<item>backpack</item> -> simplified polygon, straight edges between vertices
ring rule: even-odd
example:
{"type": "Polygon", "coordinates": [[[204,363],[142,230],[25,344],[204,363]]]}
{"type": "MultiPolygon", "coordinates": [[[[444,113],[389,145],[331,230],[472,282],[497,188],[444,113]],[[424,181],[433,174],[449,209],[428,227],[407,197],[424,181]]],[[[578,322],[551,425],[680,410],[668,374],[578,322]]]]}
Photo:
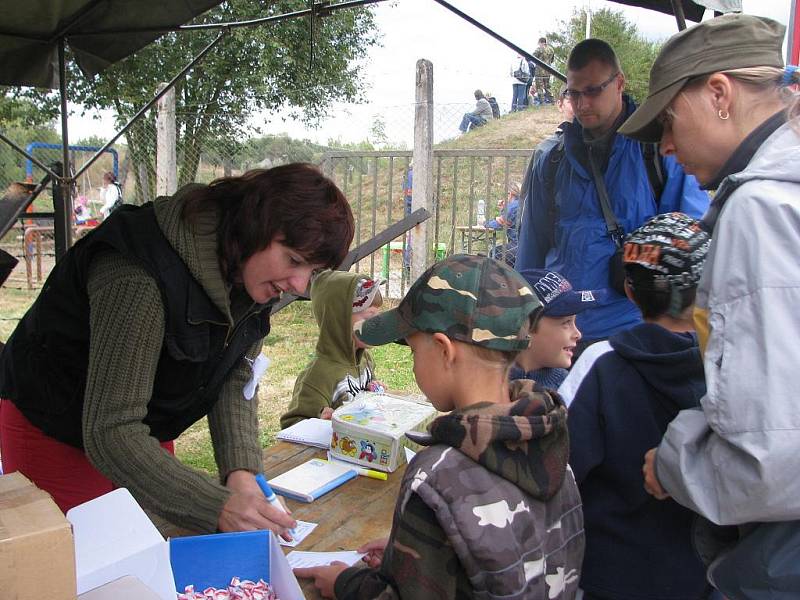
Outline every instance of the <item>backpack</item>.
{"type": "Polygon", "coordinates": [[[512,76],[516,78],[520,83],[524,84],[528,84],[532,79],[531,72],[525,73],[523,66],[523,62],[524,60],[526,65],[530,63],[525,58],[521,58],[518,68],[513,71],[512,76]]]}
{"type": "Polygon", "coordinates": [[[535,78],[537,70],[537,66],[535,62],[531,60],[527,60],[528,65],[530,74],[530,80],[532,80],[535,78]]]}
{"type": "MultiPolygon", "coordinates": [[[[550,248],[555,248],[555,230],[558,213],[558,208],[555,196],[555,179],[558,166],[565,154],[563,133],[560,139],[547,158],[548,162],[544,169],[543,180],[548,202],[548,244],[550,248]]],[[[649,184],[654,195],[657,210],[666,184],[666,180],[663,159],[659,151],[659,144],[640,142],[639,145],[645,165],[649,184]]],[[[528,165],[532,172],[533,158],[528,165]]]]}

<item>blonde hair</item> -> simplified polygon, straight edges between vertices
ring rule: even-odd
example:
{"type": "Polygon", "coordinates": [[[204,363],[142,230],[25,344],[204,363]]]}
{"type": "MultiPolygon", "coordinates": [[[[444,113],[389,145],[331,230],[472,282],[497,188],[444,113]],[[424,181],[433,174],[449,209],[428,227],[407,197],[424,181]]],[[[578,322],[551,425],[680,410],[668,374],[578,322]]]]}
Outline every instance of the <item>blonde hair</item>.
{"type": "MultiPolygon", "coordinates": [[[[786,70],[782,68],[770,66],[757,66],[727,70],[718,72],[742,84],[766,95],[764,102],[776,98],[787,107],[787,119],[791,120],[800,116],[800,95],[791,89],[791,84],[800,84],[800,70],[794,70],[787,85],[786,70]]],[[[681,91],[679,95],[683,95],[685,91],[705,83],[712,74],[708,74],[689,82],[681,91]]],[[[671,118],[676,116],[671,106],[664,110],[664,114],[671,118]]],[[[798,124],[794,123],[795,128],[800,132],[798,124]]]]}

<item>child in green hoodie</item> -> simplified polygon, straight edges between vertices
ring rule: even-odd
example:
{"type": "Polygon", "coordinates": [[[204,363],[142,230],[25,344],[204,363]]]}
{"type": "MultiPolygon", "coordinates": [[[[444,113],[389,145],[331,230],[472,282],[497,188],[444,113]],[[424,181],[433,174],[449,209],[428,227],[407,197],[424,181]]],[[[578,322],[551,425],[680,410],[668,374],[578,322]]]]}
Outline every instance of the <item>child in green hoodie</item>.
{"type": "Polygon", "coordinates": [[[330,419],[333,411],[361,391],[383,391],[383,385],[375,379],[374,363],[364,344],[353,335],[354,324],[377,314],[382,303],[379,281],[373,280],[363,274],[327,270],[319,273],[314,279],[311,286],[312,309],[320,331],[315,356],[307,367],[299,374],[294,387],[292,399],[287,410],[280,418],[281,427],[286,428],[304,419],[313,417],[330,419]]]}

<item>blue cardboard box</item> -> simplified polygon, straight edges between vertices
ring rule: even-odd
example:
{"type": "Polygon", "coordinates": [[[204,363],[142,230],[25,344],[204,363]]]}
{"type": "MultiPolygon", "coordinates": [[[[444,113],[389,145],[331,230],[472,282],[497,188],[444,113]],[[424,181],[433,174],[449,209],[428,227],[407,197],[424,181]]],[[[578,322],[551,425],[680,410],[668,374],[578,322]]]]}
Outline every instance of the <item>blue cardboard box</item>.
{"type": "Polygon", "coordinates": [[[263,579],[272,586],[280,600],[303,600],[304,596],[279,544],[271,531],[260,531],[229,533],[173,538],[169,540],[171,565],[177,591],[182,593],[187,585],[194,585],[195,590],[200,591],[208,587],[226,588],[234,576],[255,581],[263,579]]]}

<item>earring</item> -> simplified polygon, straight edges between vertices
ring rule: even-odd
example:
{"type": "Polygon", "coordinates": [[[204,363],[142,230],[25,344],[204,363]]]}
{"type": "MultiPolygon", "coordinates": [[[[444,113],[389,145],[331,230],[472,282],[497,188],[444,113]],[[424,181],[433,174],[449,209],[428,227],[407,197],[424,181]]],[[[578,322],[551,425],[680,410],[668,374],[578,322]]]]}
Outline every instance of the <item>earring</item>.
{"type": "Polygon", "coordinates": [[[722,120],[728,120],[730,116],[730,115],[728,111],[723,109],[719,109],[718,112],[718,117],[722,120]]]}

